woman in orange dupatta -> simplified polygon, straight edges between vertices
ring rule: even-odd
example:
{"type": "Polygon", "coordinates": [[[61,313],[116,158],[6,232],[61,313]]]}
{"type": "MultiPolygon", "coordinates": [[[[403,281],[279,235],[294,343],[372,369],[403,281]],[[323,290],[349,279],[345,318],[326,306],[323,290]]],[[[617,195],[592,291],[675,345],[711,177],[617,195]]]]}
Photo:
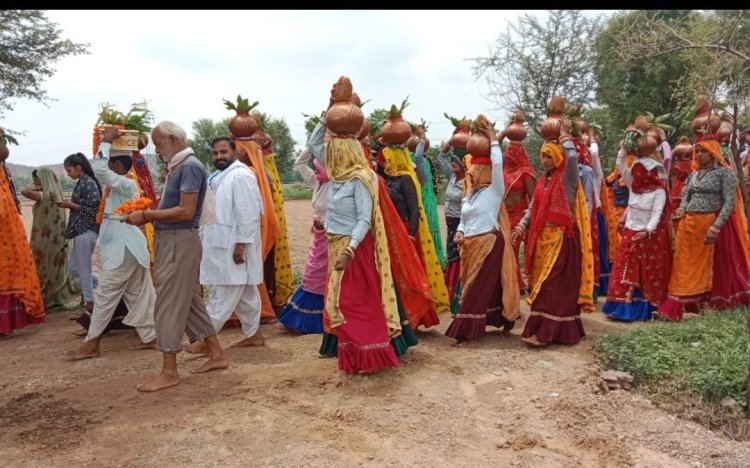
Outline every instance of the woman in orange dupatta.
{"type": "Polygon", "coordinates": [[[14,330],[23,328],[30,324],[44,323],[45,311],[35,264],[20,213],[20,205],[15,196],[15,192],[10,173],[5,164],[8,155],[8,151],[4,143],[0,141],[0,311],[0,335],[10,334],[14,330]]]}
{"type": "Polygon", "coordinates": [[[693,151],[693,173],[687,178],[680,206],[672,217],[681,220],[676,234],[675,253],[666,301],[659,307],[657,314],[661,317],[676,321],[681,320],[685,311],[698,313],[706,304],[718,309],[750,304],[750,270],[741,238],[745,226],[739,226],[737,214],[737,182],[735,174],[723,157],[721,148],[714,133],[697,136],[693,151]]]}
{"type": "Polygon", "coordinates": [[[570,123],[567,119],[562,119],[560,143],[548,142],[543,145],[540,152],[545,174],[538,178],[531,207],[520,223],[514,229],[513,238],[521,237],[528,228],[528,242],[526,267],[531,279],[531,292],[526,300],[531,307],[531,313],[522,335],[525,342],[531,345],[540,346],[553,342],[565,344],[575,344],[586,335],[580,317],[581,306],[592,307],[594,274],[591,246],[589,213],[584,191],[581,185],[578,166],[578,154],[569,135],[570,123]]]}

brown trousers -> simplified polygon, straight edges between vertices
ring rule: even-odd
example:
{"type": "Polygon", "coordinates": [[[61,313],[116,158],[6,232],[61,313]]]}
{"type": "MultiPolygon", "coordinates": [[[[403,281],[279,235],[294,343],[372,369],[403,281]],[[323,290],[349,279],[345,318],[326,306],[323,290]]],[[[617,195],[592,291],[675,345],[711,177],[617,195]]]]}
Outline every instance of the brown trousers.
{"type": "Polygon", "coordinates": [[[177,353],[182,350],[182,338],[186,332],[191,343],[216,334],[201,295],[201,286],[199,280],[199,272],[202,253],[202,245],[197,228],[192,229],[156,230],[154,238],[154,276],[156,295],[154,314],[158,348],[163,353],[177,353]]]}

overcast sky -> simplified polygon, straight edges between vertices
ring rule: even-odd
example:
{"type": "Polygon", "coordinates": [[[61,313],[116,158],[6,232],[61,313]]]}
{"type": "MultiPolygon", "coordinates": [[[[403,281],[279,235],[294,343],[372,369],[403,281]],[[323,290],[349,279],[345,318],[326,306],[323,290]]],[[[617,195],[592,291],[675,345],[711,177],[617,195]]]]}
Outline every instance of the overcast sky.
{"type": "MultiPolygon", "coordinates": [[[[331,86],[341,74],[349,76],[362,100],[373,99],[363,107],[366,115],[376,108],[399,104],[408,94],[411,104],[403,115],[414,122],[422,118],[430,122],[428,135],[435,143],[449,136],[452,129],[443,112],[459,117],[488,113],[491,119],[508,117],[491,111],[493,104],[482,96],[487,90],[484,79],[474,79],[467,57],[486,56],[498,34],[524,11],[499,10],[487,11],[97,11],[48,11],[48,18],[59,24],[66,39],[90,43],[90,54],[64,59],[57,63],[55,75],[42,84],[54,101],[46,105],[26,100],[15,101],[15,111],[8,112],[0,125],[27,133],[19,138],[20,146],[11,146],[9,162],[32,166],[61,163],[66,156],[77,151],[90,155],[92,130],[101,103],[108,102],[125,112],[133,102],[147,99],[157,121],[172,120],[191,133],[191,122],[201,118],[220,119],[234,114],[222,105],[222,98],[233,100],[238,94],[260,103],[258,110],[286,120],[299,149],[305,140],[303,113],[319,113],[327,104],[331,86]]],[[[544,18],[547,12],[540,10],[528,12],[544,18]]]]}

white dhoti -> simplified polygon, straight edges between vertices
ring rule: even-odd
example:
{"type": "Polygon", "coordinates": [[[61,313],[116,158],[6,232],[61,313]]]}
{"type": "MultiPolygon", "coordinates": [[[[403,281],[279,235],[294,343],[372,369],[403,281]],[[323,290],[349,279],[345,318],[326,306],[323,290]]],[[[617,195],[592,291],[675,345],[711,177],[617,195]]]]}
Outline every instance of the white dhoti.
{"type": "Polygon", "coordinates": [[[118,303],[122,299],[129,310],[122,322],[135,328],[142,342],[147,344],[156,338],[154,323],[154,307],[156,295],[149,269],[140,264],[126,247],[122,264],[117,268],[110,270],[103,270],[99,275],[97,287],[94,291],[94,308],[91,315],[91,320],[87,336],[85,341],[89,341],[100,336],[113,317],[118,303]]]}
{"type": "Polygon", "coordinates": [[[239,285],[208,285],[208,296],[207,310],[216,331],[219,332],[234,311],[238,317],[245,337],[251,337],[259,330],[261,307],[261,301],[257,285],[241,284],[239,285]]]}

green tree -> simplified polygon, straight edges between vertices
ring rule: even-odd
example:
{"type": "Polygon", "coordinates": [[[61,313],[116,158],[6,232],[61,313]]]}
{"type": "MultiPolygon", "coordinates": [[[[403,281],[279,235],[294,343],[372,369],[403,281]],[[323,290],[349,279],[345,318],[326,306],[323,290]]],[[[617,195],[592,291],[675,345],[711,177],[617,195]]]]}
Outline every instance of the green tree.
{"type": "Polygon", "coordinates": [[[53,64],[66,56],[88,53],[88,44],[78,44],[61,37],[61,31],[57,24],[48,20],[44,12],[39,10],[0,10],[0,71],[0,117],[7,111],[13,110],[13,100],[20,98],[32,99],[44,103],[50,100],[45,90],[41,88],[43,81],[54,74],[53,64]]]}
{"type": "Polygon", "coordinates": [[[623,129],[638,115],[649,111],[656,115],[670,113],[675,116],[670,123],[677,127],[669,136],[673,145],[678,136],[688,131],[681,117],[680,104],[674,92],[689,70],[689,63],[677,53],[657,59],[630,61],[623,60],[619,48],[628,36],[649,34],[649,18],[658,18],[673,27],[683,28],[692,14],[690,10],[666,10],[648,11],[640,10],[619,13],[610,18],[606,27],[602,29],[596,39],[596,47],[597,57],[595,71],[597,82],[596,94],[597,102],[606,107],[607,115],[601,113],[597,115],[597,123],[601,125],[605,134],[607,152],[616,152],[615,145],[621,138],[623,129]]]}
{"type": "Polygon", "coordinates": [[[595,61],[593,46],[595,38],[602,24],[600,17],[588,18],[578,10],[555,10],[550,12],[545,24],[530,14],[522,15],[516,24],[509,23],[506,31],[500,34],[488,56],[472,58],[475,77],[485,77],[489,88],[488,99],[497,105],[499,109],[508,112],[518,109],[524,110],[529,127],[538,135],[541,122],[546,116],[547,103],[553,95],[564,95],[568,101],[587,106],[594,102],[595,78],[593,72],[595,61]]]}

